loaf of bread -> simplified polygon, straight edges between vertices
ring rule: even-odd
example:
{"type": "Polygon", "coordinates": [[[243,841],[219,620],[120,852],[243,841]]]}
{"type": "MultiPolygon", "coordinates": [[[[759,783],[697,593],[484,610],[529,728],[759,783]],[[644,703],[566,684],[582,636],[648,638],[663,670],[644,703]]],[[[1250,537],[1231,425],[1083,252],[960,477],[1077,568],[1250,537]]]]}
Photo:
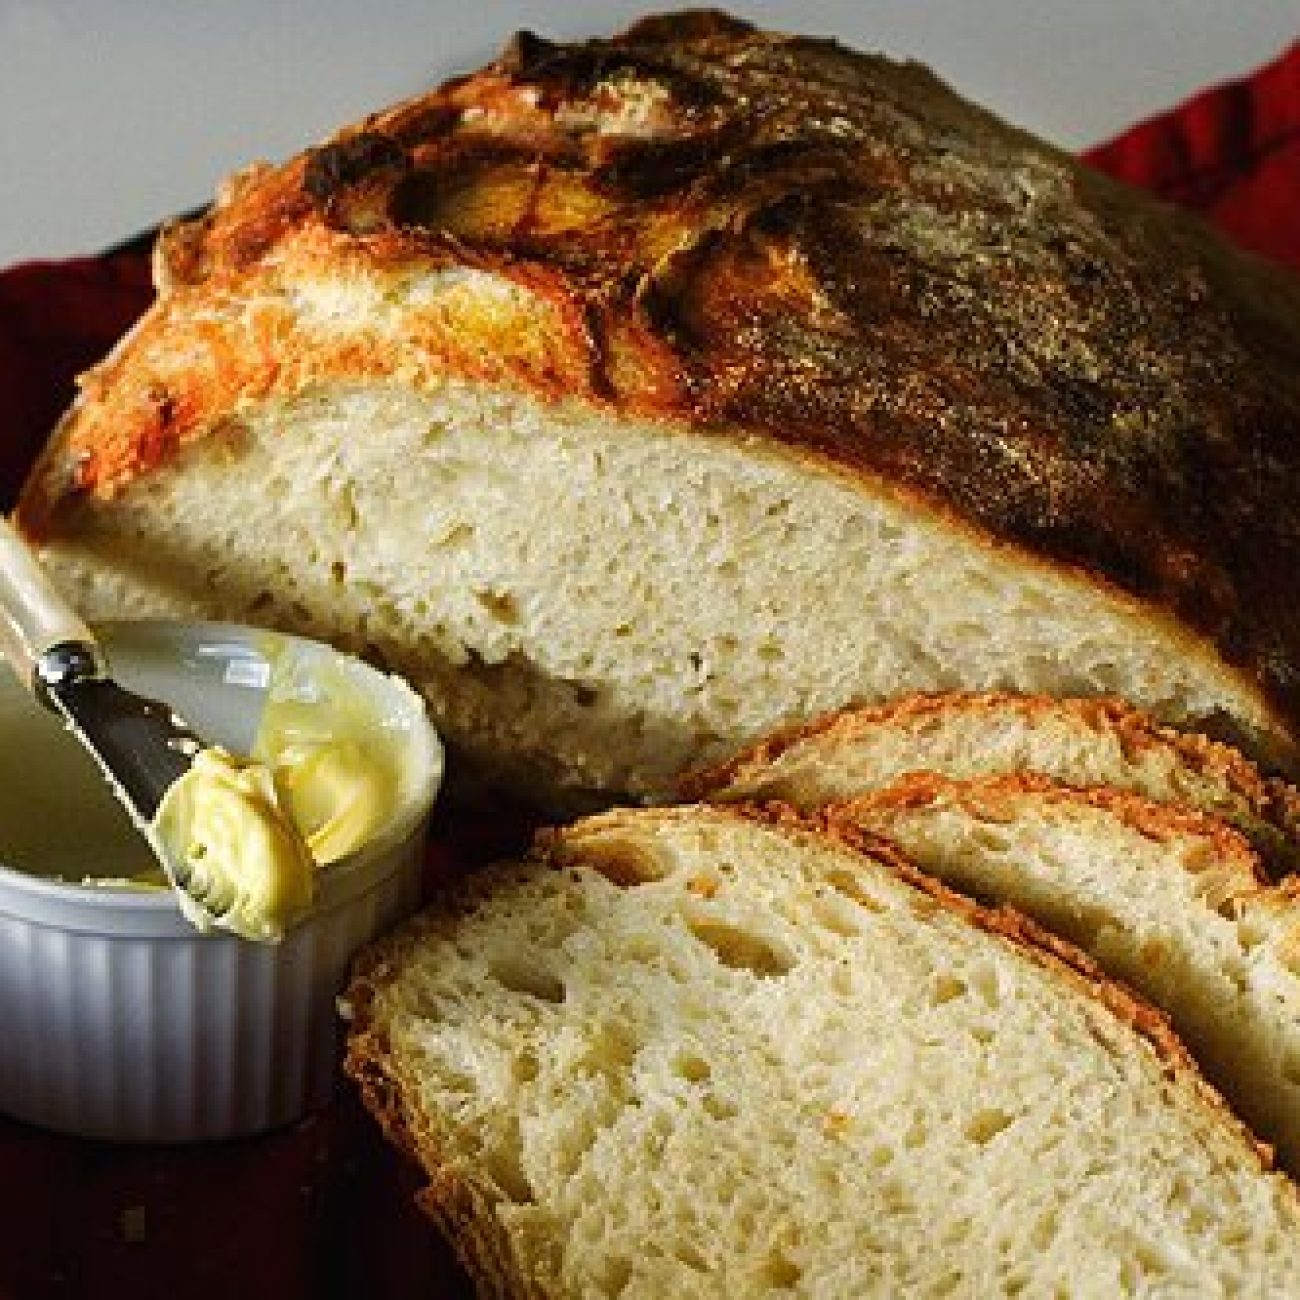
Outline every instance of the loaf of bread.
{"type": "Polygon", "coordinates": [[[1078,1295],[1269,1296],[1300,1293],[1300,1210],[1292,1184],[1263,1170],[1259,1151],[1206,1085],[1158,1015],[1098,973],[1080,954],[1006,912],[988,912],[946,891],[880,847],[720,807],[606,813],[554,835],[535,859],[490,869],[368,954],[351,985],[348,1068],[391,1137],[419,1159],[430,1180],[422,1203],[450,1232],[484,1296],[763,1297],[1078,1295]]]}
{"type": "Polygon", "coordinates": [[[1058,698],[1010,693],[950,692],[909,696],[877,706],[851,707],[775,733],[722,763],[690,773],[681,785],[685,797],[728,801],[781,801],[801,809],[813,809],[890,785],[911,772],[931,772],[959,780],[1028,773],[1080,788],[1105,787],[1206,813],[1234,827],[1251,842],[1275,881],[1300,867],[1300,793],[1286,781],[1264,775],[1233,747],[1164,727],[1118,698],[1058,698]]]}
{"type": "Polygon", "coordinates": [[[369,118],[283,165],[251,167],[227,184],[209,215],[169,229],[156,250],[157,304],[94,372],[26,485],[17,518],[78,605],[94,617],[167,612],[245,619],[324,637],[383,661],[420,683],[461,762],[536,791],[668,795],[679,772],[791,721],[854,701],[953,687],[1125,695],[1163,719],[1233,736],[1276,765],[1295,764],[1300,713],[1300,284],[1221,243],[1199,224],[1115,184],[964,101],[924,69],[703,13],[647,19],[619,37],[560,46],[523,33],[485,70],[369,118]]]}

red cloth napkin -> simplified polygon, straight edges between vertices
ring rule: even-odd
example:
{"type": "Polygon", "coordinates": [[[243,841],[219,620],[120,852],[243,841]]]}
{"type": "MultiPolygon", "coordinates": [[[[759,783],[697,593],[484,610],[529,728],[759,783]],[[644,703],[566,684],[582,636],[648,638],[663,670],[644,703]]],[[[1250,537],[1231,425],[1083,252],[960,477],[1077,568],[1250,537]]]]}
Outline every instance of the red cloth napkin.
{"type": "Polygon", "coordinates": [[[105,354],[152,300],[148,253],[135,250],[118,255],[58,262],[34,262],[0,273],[0,506],[11,507],[27,469],[59,414],[73,398],[75,376],[105,354]]]}
{"type": "MultiPolygon", "coordinates": [[[[126,1294],[141,1300],[184,1293],[189,1300],[331,1297],[450,1297],[468,1294],[447,1253],[416,1215],[409,1197],[418,1180],[380,1141],[351,1098],[290,1131],[251,1141],[185,1149],[120,1148],[50,1136],[0,1119],[0,1300],[126,1294]]],[[[1202,213],[1243,245],[1300,269],[1300,47],[1299,43],[1256,75],[1213,89],[1088,153],[1088,161],[1108,172],[1202,213]]],[[[0,504],[12,504],[23,475],[73,391],[73,376],[104,354],[151,300],[147,250],[139,245],[102,257],[21,266],[0,274],[0,504]]],[[[442,870],[482,858],[503,842],[500,824],[473,820],[436,828],[429,859],[442,870]]]]}
{"type": "Polygon", "coordinates": [[[1275,61],[1249,77],[1205,91],[1178,108],[1143,123],[1085,155],[1094,166],[1132,184],[1148,188],[1171,202],[1196,209],[1242,246],[1300,269],[1300,45],[1299,41],[1275,61]]]}

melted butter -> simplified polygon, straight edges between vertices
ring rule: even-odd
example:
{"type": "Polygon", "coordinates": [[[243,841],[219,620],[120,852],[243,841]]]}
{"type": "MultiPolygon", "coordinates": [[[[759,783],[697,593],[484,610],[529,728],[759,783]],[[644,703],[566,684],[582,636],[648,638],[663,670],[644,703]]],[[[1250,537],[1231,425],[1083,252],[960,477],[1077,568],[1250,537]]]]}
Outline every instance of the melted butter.
{"type": "Polygon", "coordinates": [[[330,864],[362,847],[391,814],[400,796],[400,769],[373,699],[352,685],[342,670],[328,662],[315,666],[305,690],[273,689],[262,718],[252,755],[271,769],[281,801],[319,865],[330,864]],[[317,695],[327,693],[330,705],[322,709],[317,695]]]}
{"type": "Polygon", "coordinates": [[[315,868],[333,863],[361,848],[390,815],[399,796],[400,776],[373,701],[351,684],[342,670],[324,660],[305,681],[273,683],[250,758],[237,758],[217,746],[199,752],[188,772],[167,792],[151,830],[182,884],[181,908],[200,929],[211,923],[251,939],[276,940],[312,906],[315,868]]]}
{"type": "Polygon", "coordinates": [[[183,913],[201,929],[213,920],[221,927],[253,940],[280,939],[289,925],[311,908],[314,864],[303,838],[282,807],[272,774],[265,765],[236,758],[217,746],[199,751],[189,770],[168,789],[150,830],[162,854],[172,865],[181,888],[178,893],[183,913]]]}

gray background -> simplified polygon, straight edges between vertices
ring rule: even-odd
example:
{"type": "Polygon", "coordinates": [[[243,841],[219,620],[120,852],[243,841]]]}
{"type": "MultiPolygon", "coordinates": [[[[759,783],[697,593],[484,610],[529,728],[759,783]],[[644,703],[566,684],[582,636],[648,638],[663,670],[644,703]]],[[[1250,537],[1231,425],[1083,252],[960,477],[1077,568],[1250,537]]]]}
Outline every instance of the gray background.
{"type": "MultiPolygon", "coordinates": [[[[517,26],[564,37],[611,32],[640,12],[672,4],[467,0],[327,0],[293,3],[270,0],[0,0],[0,263],[97,250],[170,214],[206,201],[220,176],[250,158],[285,156],[356,116],[486,60],[517,26]]],[[[854,45],[927,61],[964,92],[1068,147],[1093,143],[1215,79],[1237,75],[1271,58],[1300,32],[1300,0],[889,0],[737,3],[730,8],[773,26],[836,35],[854,45]]]]}

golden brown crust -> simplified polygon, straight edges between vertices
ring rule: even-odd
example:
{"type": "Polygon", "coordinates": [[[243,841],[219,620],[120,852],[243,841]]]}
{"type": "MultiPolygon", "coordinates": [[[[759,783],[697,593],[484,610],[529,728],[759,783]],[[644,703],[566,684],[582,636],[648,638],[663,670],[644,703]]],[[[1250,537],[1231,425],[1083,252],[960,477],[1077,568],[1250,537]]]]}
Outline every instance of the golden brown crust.
{"type": "Polygon", "coordinates": [[[1064,697],[1012,692],[940,692],[909,694],[877,705],[851,705],[776,731],[722,763],[690,772],[680,782],[681,797],[692,800],[714,797],[758,779],[788,752],[806,743],[847,744],[878,729],[904,729],[934,717],[956,713],[990,722],[1010,711],[1023,716],[1030,726],[1075,718],[1091,731],[1115,737],[1126,756],[1136,757],[1149,750],[1168,750],[1180,765],[1233,795],[1243,814],[1271,829],[1285,843],[1274,847],[1278,857],[1293,866],[1300,844],[1300,791],[1282,779],[1266,777],[1235,748],[1202,735],[1168,728],[1119,697],[1064,697]]]}
{"type": "Polygon", "coordinates": [[[835,822],[845,818],[852,824],[863,810],[923,808],[948,803],[994,821],[1013,819],[1025,795],[1039,802],[1067,808],[1084,807],[1101,810],[1140,835],[1161,844],[1190,836],[1208,847],[1219,866],[1227,866],[1238,876],[1244,891],[1272,890],[1272,883],[1258,855],[1242,835],[1218,819],[1186,808],[1157,802],[1132,793],[1108,787],[1074,787],[1037,774],[1017,773],[970,779],[954,779],[930,772],[909,773],[882,789],[826,806],[826,815],[835,822]]]}
{"type": "Polygon", "coordinates": [[[1300,582],[1300,285],[1221,245],[1195,222],[1125,190],[964,102],[922,68],[855,54],[829,41],[775,35],[712,13],[653,17],[614,39],[559,46],[524,33],[487,69],[373,117],[281,167],[241,175],[207,218],[170,232],[159,249],[161,299],[126,347],[88,377],[85,396],[50,447],[19,508],[28,532],[51,534],[79,495],[110,495],[171,457],[188,440],[217,433],[241,405],[322,379],[392,378],[417,387],[458,375],[690,422],[699,430],[747,434],[923,500],[994,539],[1086,573],[1184,621],[1250,675],[1292,720],[1300,715],[1300,582]],[[322,327],[296,306],[292,286],[326,273],[388,295],[404,340],[396,349],[356,328],[322,327]],[[519,287],[516,305],[424,310],[401,295],[411,276],[476,268],[519,287]]]}

